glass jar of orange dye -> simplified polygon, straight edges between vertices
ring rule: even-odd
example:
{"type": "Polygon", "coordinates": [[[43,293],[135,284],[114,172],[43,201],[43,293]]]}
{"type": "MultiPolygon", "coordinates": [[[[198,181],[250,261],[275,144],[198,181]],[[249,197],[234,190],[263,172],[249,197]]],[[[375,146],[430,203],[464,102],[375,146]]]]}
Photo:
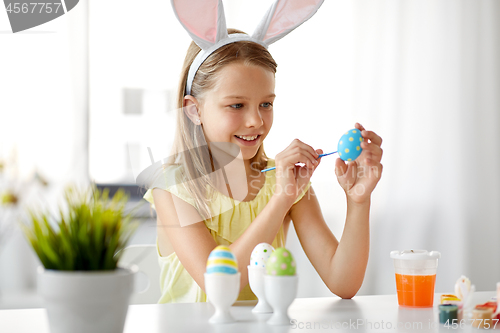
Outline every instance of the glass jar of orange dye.
{"type": "Polygon", "coordinates": [[[440,257],[440,253],[436,251],[429,252],[425,250],[404,250],[402,251],[391,251],[390,256],[393,260],[395,271],[398,300],[399,305],[405,307],[432,307],[434,300],[434,291],[438,260],[440,257]]]}

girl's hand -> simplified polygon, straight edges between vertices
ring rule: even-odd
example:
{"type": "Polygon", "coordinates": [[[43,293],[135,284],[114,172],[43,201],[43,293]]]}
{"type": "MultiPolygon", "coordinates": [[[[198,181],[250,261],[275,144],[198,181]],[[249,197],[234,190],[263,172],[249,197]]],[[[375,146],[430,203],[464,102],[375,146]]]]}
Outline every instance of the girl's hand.
{"type": "Polygon", "coordinates": [[[383,152],[381,148],[382,138],[372,131],[366,131],[361,124],[356,123],[355,127],[360,130],[364,140],[361,144],[362,152],[356,160],[348,163],[348,164],[339,158],[336,160],[335,169],[338,181],[346,193],[348,200],[358,203],[363,203],[370,199],[371,194],[381,177],[383,167],[380,162],[382,157],[383,152]]]}
{"type": "Polygon", "coordinates": [[[276,184],[275,195],[285,198],[291,206],[298,196],[308,184],[313,173],[320,163],[320,159],[316,159],[323,151],[319,149],[315,151],[312,147],[304,143],[296,139],[283,151],[275,156],[276,171],[276,184]],[[306,164],[303,166],[295,166],[296,162],[306,164]]]}

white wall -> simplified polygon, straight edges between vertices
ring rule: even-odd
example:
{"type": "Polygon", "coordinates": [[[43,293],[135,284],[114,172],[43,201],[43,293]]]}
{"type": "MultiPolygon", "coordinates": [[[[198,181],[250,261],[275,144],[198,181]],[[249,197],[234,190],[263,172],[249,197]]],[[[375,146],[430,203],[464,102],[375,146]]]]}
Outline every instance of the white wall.
{"type": "Polygon", "coordinates": [[[87,152],[85,78],[86,73],[84,45],[86,1],[80,1],[79,11],[74,10],[55,20],[23,32],[12,34],[6,11],[0,10],[0,95],[0,160],[7,164],[6,172],[0,174],[0,192],[10,189],[16,192],[20,199],[17,210],[0,206],[0,230],[11,230],[0,242],[0,293],[22,291],[35,287],[37,259],[15,223],[21,218],[25,207],[36,205],[46,205],[53,210],[61,196],[61,190],[69,181],[78,184],[87,182],[87,152]],[[51,184],[47,189],[32,180],[36,170],[51,184]]]}

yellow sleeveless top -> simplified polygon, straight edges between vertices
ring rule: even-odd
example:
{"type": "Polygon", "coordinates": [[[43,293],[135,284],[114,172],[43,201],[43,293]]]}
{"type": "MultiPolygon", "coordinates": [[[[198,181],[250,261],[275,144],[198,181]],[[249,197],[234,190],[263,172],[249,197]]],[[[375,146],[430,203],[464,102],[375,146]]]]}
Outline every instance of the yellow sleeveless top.
{"type": "MultiPolygon", "coordinates": [[[[253,200],[246,202],[235,200],[217,191],[214,199],[209,203],[214,216],[204,222],[207,228],[218,245],[229,245],[238,239],[267,204],[274,193],[276,180],[275,170],[265,172],[265,183],[253,200]],[[228,211],[227,207],[234,207],[228,211]]],[[[184,268],[175,252],[165,257],[161,256],[157,240],[157,251],[160,268],[160,280],[161,296],[158,303],[206,302],[208,297],[184,268]]],[[[182,190],[182,186],[167,186],[166,190],[194,206],[194,200],[182,190]]],[[[276,248],[285,246],[286,237],[282,225],[276,237],[271,245],[276,248]]],[[[253,300],[257,299],[247,284],[240,292],[238,300],[253,300]]],[[[151,203],[151,207],[155,208],[151,188],[144,194],[144,199],[151,203]]],[[[309,189],[311,182],[309,183],[294,203],[298,202],[309,189]]],[[[266,168],[275,166],[275,160],[269,159],[266,168]]]]}

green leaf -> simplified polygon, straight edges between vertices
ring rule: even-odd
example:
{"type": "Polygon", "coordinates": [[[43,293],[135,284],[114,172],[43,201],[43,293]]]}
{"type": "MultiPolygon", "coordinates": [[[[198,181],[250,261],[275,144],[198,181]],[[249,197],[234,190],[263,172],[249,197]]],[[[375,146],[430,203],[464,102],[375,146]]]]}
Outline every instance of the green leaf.
{"type": "Polygon", "coordinates": [[[59,207],[57,218],[52,218],[48,212],[36,213],[32,210],[28,210],[30,225],[23,225],[22,229],[30,244],[44,266],[49,269],[74,270],[100,270],[115,269],[118,258],[114,257],[116,252],[125,247],[138,224],[132,221],[132,213],[124,211],[129,198],[123,190],[119,189],[111,199],[109,195],[109,189],[99,190],[93,183],[83,190],[78,189],[74,186],[65,187],[64,196],[65,207],[59,207]],[[55,220],[55,224],[50,223],[55,220]]]}

